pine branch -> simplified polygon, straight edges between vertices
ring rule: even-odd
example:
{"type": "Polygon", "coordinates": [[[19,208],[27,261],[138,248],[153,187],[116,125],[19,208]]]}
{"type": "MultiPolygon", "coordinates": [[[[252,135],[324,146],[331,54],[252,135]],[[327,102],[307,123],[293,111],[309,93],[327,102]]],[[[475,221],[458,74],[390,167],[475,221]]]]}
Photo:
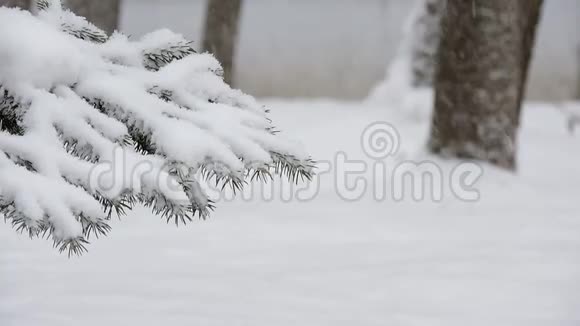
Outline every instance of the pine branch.
{"type": "Polygon", "coordinates": [[[144,60],[144,66],[149,70],[156,71],[176,60],[179,60],[189,55],[197,53],[192,46],[192,42],[189,42],[184,40],[182,41],[167,45],[163,48],[149,49],[145,50],[143,54],[144,60]]]}
{"type": "Polygon", "coordinates": [[[5,131],[11,134],[24,135],[24,130],[20,123],[26,111],[26,104],[20,103],[10,91],[4,86],[0,84],[0,131],[5,131]]]}
{"type": "MultiPolygon", "coordinates": [[[[297,151],[293,143],[280,137],[267,114],[267,110],[252,97],[223,83],[221,66],[210,54],[197,54],[188,40],[166,30],[153,33],[134,43],[118,33],[112,38],[85,20],[62,8],[58,0],[41,0],[36,3],[38,11],[38,22],[21,12],[10,12],[0,9],[0,29],[8,18],[29,23],[37,33],[44,33],[78,51],[76,59],[83,68],[65,78],[55,76],[50,87],[45,85],[53,64],[59,64],[71,53],[54,51],[55,57],[38,57],[47,66],[38,67],[39,71],[23,75],[14,69],[19,84],[26,86],[12,90],[0,85],[0,215],[18,231],[33,237],[51,238],[55,247],[71,256],[85,253],[90,239],[106,235],[111,230],[108,222],[114,213],[119,218],[139,204],[148,207],[157,215],[177,225],[189,223],[195,218],[206,219],[214,208],[214,204],[203,190],[199,182],[211,182],[223,190],[227,187],[236,193],[242,190],[248,179],[265,181],[277,173],[294,182],[312,179],[315,162],[297,151]],[[93,171],[114,162],[116,149],[122,150],[124,168],[132,173],[144,162],[152,170],[135,180],[128,180],[126,175],[108,181],[120,183],[114,192],[92,183],[93,171]],[[42,24],[58,27],[64,37],[46,28],[42,24]],[[175,189],[162,189],[160,183],[175,184],[175,189]],[[82,47],[71,36],[91,44],[82,47]],[[38,75],[43,77],[42,83],[37,82],[38,75]]],[[[40,47],[29,54],[52,55],[46,43],[23,38],[15,44],[29,48],[40,47]]],[[[9,46],[0,50],[5,57],[21,55],[9,46]]]]}

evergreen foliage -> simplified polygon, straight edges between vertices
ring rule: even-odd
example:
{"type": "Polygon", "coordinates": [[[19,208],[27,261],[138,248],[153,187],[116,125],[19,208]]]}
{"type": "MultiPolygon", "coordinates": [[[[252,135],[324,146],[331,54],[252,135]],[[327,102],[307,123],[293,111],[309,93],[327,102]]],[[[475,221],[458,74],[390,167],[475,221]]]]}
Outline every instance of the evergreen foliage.
{"type": "Polygon", "coordinates": [[[121,216],[138,204],[143,204],[169,222],[184,224],[196,217],[205,219],[215,206],[202,187],[205,181],[239,192],[248,179],[266,180],[274,174],[283,175],[294,182],[311,179],[314,163],[299,145],[280,136],[267,116],[268,111],[251,97],[223,83],[221,66],[211,55],[197,53],[188,40],[167,30],[154,32],[135,42],[118,32],[110,36],[83,18],[75,15],[55,0],[38,0],[34,16],[21,10],[0,8],[0,53],[5,62],[0,68],[0,212],[15,229],[32,237],[44,236],[52,239],[56,248],[69,254],[82,254],[91,237],[105,236],[110,229],[108,222],[114,216],[121,216]],[[124,174],[98,174],[94,174],[116,165],[121,153],[124,174]],[[132,173],[147,164],[148,172],[134,181],[132,173]]]}

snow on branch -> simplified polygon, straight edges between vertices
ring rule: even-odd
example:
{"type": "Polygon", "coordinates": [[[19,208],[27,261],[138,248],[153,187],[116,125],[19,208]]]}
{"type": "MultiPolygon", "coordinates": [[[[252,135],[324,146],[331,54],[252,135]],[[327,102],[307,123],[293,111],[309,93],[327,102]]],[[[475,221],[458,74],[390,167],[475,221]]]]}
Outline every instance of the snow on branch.
{"type": "Polygon", "coordinates": [[[39,0],[36,4],[36,16],[17,9],[0,8],[0,189],[0,213],[19,231],[35,236],[50,236],[59,249],[74,254],[82,253],[91,236],[102,236],[110,230],[108,222],[112,215],[122,215],[140,202],[168,220],[182,225],[197,216],[205,219],[213,208],[213,203],[204,192],[201,181],[208,180],[237,191],[242,188],[247,178],[264,178],[274,173],[285,175],[293,181],[312,178],[313,162],[300,145],[279,136],[267,116],[267,110],[252,97],[229,87],[221,78],[222,68],[212,55],[195,53],[189,41],[168,30],[154,32],[135,42],[118,32],[109,36],[92,24],[65,9],[55,0],[39,0]],[[115,172],[120,161],[123,174],[115,172]]]}

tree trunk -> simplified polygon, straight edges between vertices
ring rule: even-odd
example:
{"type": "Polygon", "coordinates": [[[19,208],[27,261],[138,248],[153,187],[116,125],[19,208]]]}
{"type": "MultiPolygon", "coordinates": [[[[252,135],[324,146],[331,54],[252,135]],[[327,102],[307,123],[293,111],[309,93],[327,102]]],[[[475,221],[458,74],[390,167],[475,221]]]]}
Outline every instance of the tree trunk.
{"type": "Polygon", "coordinates": [[[29,8],[30,10],[30,5],[31,1],[29,0],[0,0],[0,6],[11,7],[17,7],[28,10],[29,8]]]}
{"type": "Polygon", "coordinates": [[[76,14],[84,17],[89,21],[109,34],[118,29],[118,25],[120,12],[120,4],[121,0],[64,0],[63,3],[76,14]]]}
{"type": "Polygon", "coordinates": [[[235,50],[238,36],[238,30],[242,0],[208,0],[205,27],[203,46],[204,50],[214,54],[223,67],[224,73],[224,80],[232,86],[233,78],[235,50]]]}
{"type": "Polygon", "coordinates": [[[411,46],[412,87],[433,87],[437,57],[437,53],[441,36],[441,18],[444,12],[446,0],[424,0],[419,3],[418,12],[413,14],[412,20],[411,31],[406,32],[408,37],[412,39],[408,41],[411,46]]]}
{"type": "Polygon", "coordinates": [[[439,63],[435,84],[436,96],[429,147],[434,153],[462,158],[482,160],[509,169],[515,169],[516,139],[520,110],[535,33],[542,2],[541,0],[448,0],[445,14],[442,19],[442,37],[438,55],[439,63]]]}

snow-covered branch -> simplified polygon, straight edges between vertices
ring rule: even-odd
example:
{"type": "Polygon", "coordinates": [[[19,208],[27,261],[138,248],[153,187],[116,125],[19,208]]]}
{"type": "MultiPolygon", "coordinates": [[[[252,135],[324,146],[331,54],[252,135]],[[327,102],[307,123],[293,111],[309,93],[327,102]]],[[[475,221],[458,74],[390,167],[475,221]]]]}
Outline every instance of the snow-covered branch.
{"type": "Polygon", "coordinates": [[[101,236],[110,230],[107,222],[113,213],[122,214],[138,203],[146,204],[169,221],[185,223],[196,215],[205,218],[213,208],[213,203],[204,192],[200,182],[204,178],[239,191],[248,177],[263,177],[273,173],[283,174],[294,181],[311,178],[313,162],[299,145],[278,135],[267,116],[267,110],[252,97],[230,87],[221,79],[222,67],[210,54],[196,54],[189,41],[168,30],[156,31],[134,42],[118,32],[110,36],[82,18],[65,9],[56,0],[39,0],[36,15],[16,9],[0,8],[0,213],[19,230],[27,232],[30,236],[49,235],[63,252],[81,253],[90,236],[101,236]],[[123,173],[114,173],[121,156],[123,173]]]}

